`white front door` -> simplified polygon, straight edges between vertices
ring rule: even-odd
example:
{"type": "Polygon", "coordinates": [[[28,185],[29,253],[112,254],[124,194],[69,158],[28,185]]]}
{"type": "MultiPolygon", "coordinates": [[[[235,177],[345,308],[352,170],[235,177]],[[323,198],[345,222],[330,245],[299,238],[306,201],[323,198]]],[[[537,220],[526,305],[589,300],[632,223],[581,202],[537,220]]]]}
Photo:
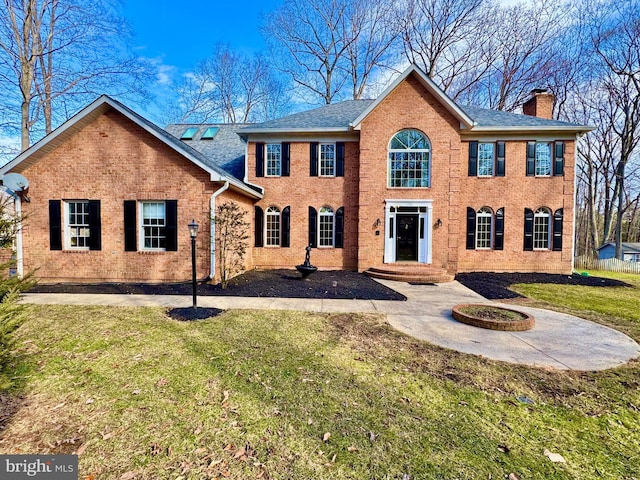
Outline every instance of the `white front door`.
{"type": "Polygon", "coordinates": [[[432,200],[402,200],[386,200],[385,213],[385,238],[384,263],[391,263],[410,261],[428,264],[432,262],[431,240],[432,232],[432,200]]]}

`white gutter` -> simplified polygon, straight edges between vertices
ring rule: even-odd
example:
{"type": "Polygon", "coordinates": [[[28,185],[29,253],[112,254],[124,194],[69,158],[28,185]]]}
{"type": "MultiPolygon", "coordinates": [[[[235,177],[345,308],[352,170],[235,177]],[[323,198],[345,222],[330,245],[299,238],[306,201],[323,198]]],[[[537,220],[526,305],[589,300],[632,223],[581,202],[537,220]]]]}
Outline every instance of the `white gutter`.
{"type": "Polygon", "coordinates": [[[228,189],[230,184],[227,180],[224,185],[219,189],[212,194],[210,201],[210,272],[210,278],[213,279],[215,278],[216,268],[216,252],[215,241],[216,237],[215,235],[216,231],[215,226],[216,198],[222,193],[228,189]]]}

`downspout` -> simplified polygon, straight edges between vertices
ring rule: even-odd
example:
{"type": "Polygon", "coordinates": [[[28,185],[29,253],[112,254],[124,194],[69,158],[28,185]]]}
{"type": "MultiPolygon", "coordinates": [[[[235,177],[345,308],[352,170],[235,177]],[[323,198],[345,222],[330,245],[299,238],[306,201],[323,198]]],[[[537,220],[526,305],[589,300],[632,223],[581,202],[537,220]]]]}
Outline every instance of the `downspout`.
{"type": "Polygon", "coordinates": [[[228,189],[229,185],[229,181],[226,181],[224,185],[219,189],[212,194],[210,201],[210,217],[211,215],[210,227],[210,278],[213,279],[215,278],[216,268],[216,253],[215,238],[216,240],[215,231],[215,221],[214,221],[216,209],[216,198],[222,193],[228,189]]]}
{"type": "Polygon", "coordinates": [[[22,202],[19,196],[15,195],[14,197],[15,213],[18,220],[16,236],[16,260],[17,274],[19,278],[23,278],[24,274],[23,257],[23,247],[22,224],[21,216],[22,212],[21,204],[22,202]]]}

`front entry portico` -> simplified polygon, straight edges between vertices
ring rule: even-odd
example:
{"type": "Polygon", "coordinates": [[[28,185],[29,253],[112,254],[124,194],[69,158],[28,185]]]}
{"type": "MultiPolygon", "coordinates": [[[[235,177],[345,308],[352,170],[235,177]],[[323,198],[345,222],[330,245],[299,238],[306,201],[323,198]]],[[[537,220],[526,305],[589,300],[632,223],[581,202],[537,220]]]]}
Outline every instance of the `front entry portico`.
{"type": "Polygon", "coordinates": [[[384,263],[413,262],[428,264],[432,262],[431,240],[432,234],[432,200],[412,200],[399,199],[397,200],[385,200],[385,238],[384,263]]]}

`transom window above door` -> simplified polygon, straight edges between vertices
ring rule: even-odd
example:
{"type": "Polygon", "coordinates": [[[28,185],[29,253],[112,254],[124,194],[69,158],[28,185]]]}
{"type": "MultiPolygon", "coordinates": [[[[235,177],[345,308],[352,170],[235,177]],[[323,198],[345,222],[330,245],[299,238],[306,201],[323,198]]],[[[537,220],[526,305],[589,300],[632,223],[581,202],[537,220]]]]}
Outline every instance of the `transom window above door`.
{"type": "Polygon", "coordinates": [[[391,139],[388,150],[388,186],[392,188],[421,188],[430,187],[430,168],[431,152],[430,143],[427,137],[419,131],[414,129],[406,129],[399,132],[391,139]]]}

